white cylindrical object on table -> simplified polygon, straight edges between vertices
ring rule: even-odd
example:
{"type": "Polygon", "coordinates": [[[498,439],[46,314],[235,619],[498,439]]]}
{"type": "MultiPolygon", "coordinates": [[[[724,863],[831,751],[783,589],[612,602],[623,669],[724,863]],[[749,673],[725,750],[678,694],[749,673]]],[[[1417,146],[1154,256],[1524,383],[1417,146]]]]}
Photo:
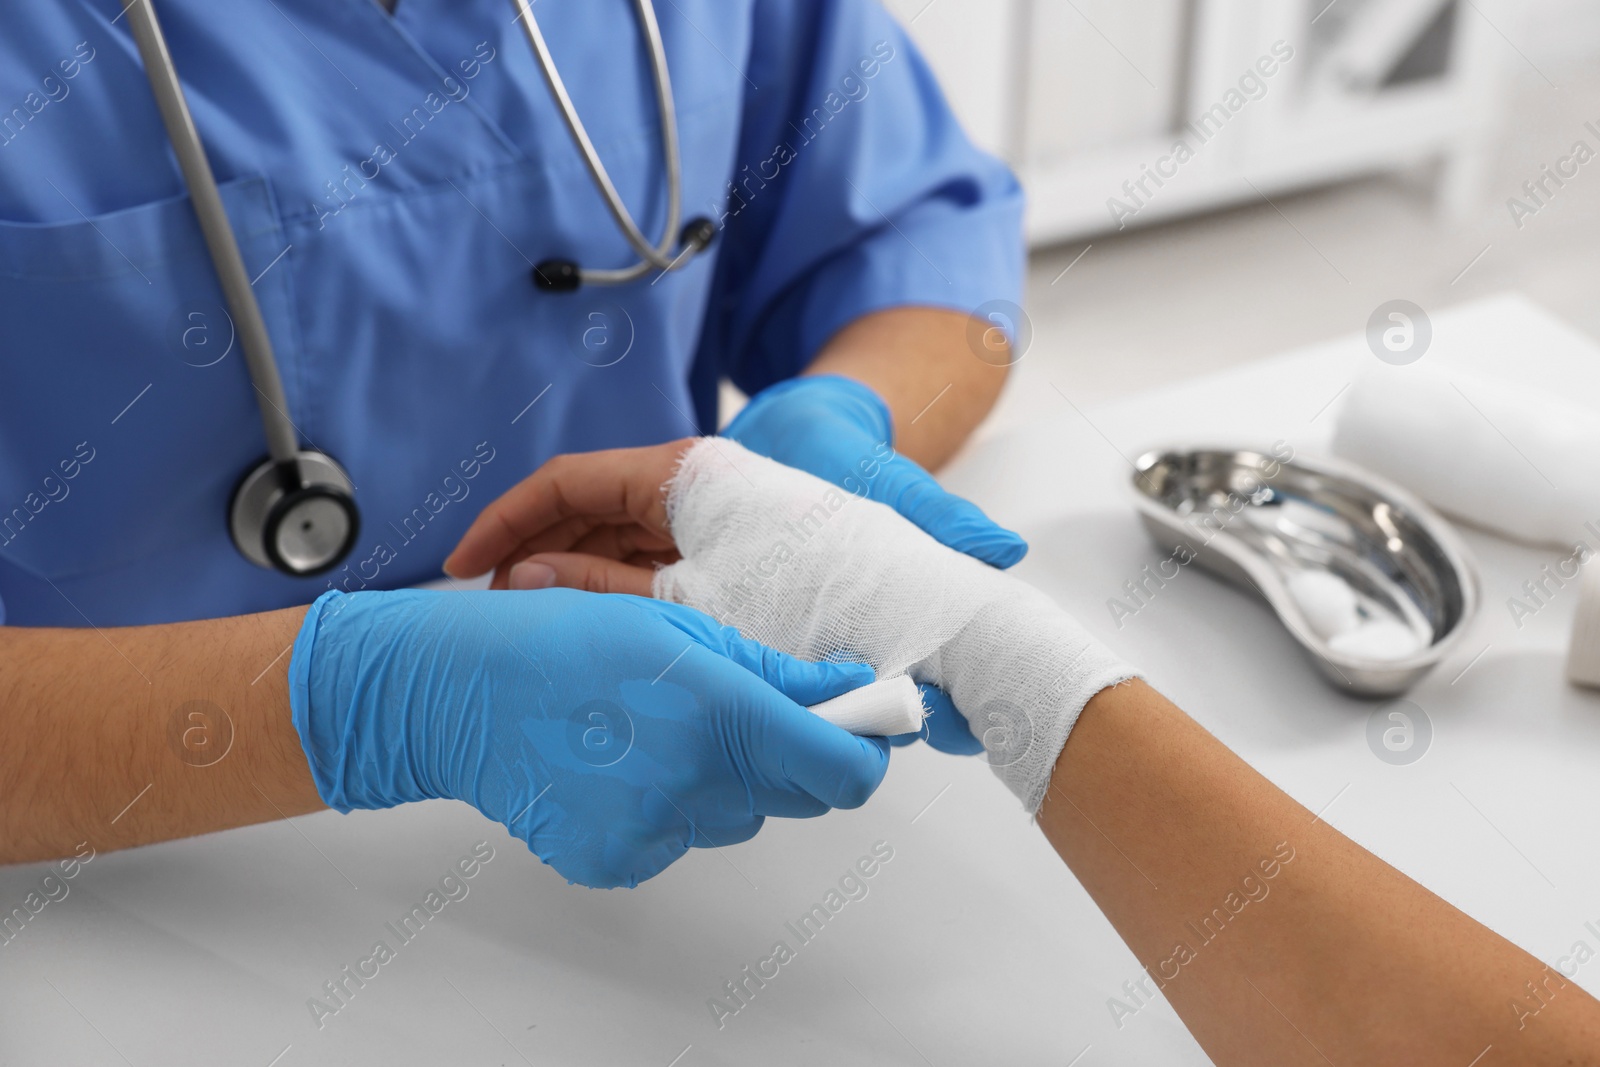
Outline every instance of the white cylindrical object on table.
{"type": "Polygon", "coordinates": [[[1574,684],[1600,688],[1600,563],[1590,562],[1583,566],[1580,578],[1578,602],[1573,622],[1566,664],[1566,677],[1574,684]]]}
{"type": "Polygon", "coordinates": [[[880,680],[809,708],[811,712],[851,733],[866,736],[890,736],[918,732],[923,728],[924,708],[916,685],[906,674],[880,680]]]}
{"type": "Polygon", "coordinates": [[[1525,542],[1569,548],[1594,536],[1587,523],[1600,528],[1600,479],[1593,473],[1600,458],[1600,414],[1551,392],[1505,379],[1416,364],[1373,368],[1355,382],[1340,411],[1332,451],[1404,486],[1453,517],[1525,542]]]}

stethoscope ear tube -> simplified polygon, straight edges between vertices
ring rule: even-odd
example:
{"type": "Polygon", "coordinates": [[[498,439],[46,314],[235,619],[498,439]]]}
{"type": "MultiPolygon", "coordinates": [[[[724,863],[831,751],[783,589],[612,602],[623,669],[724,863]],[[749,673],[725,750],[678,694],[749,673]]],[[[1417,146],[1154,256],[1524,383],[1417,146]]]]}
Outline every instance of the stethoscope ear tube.
{"type": "Polygon", "coordinates": [[[695,217],[678,233],[682,195],[681,155],[671,80],[662,39],[652,0],[633,0],[646,45],[658,104],[663,161],[667,184],[667,215],[660,239],[652,245],[624,205],[574,105],[537,22],[529,0],[511,0],[564,123],[616,225],[641,260],[629,267],[616,269],[585,268],[570,259],[552,258],[535,265],[532,276],[536,288],[546,292],[572,292],[584,285],[622,285],[655,273],[675,272],[711,243],[717,229],[710,219],[695,217]]]}

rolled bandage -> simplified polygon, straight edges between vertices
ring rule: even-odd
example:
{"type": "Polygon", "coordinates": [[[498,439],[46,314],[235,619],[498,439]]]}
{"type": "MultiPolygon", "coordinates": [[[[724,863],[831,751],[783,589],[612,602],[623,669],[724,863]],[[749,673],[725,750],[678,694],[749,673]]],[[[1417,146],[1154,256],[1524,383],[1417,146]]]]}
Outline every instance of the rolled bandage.
{"type": "Polygon", "coordinates": [[[895,677],[885,678],[809,708],[811,712],[853,734],[867,736],[893,736],[918,732],[922,729],[925,710],[916,684],[906,674],[895,677]]]}
{"type": "Polygon", "coordinates": [[[1456,369],[1446,372],[1419,365],[1372,368],[1350,388],[1338,418],[1332,451],[1404,486],[1451,516],[1522,541],[1568,548],[1587,535],[1588,523],[1600,520],[1600,480],[1593,476],[1595,457],[1600,454],[1600,414],[1561,395],[1509,378],[1491,378],[1456,369]]]}

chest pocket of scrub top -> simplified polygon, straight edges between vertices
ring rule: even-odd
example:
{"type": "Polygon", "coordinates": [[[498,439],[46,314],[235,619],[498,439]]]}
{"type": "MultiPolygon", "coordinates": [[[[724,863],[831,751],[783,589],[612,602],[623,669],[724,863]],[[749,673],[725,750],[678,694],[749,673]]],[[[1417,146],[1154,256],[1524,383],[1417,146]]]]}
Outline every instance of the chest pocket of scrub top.
{"type": "MultiPolygon", "coordinates": [[[[51,580],[104,570],[190,540],[226,538],[225,510],[234,482],[266,449],[245,364],[188,196],[180,196],[90,218],[51,224],[0,223],[0,557],[51,580]]],[[[298,397],[298,362],[286,245],[269,185],[263,177],[224,182],[220,191],[265,316],[291,405],[298,397]]]]}

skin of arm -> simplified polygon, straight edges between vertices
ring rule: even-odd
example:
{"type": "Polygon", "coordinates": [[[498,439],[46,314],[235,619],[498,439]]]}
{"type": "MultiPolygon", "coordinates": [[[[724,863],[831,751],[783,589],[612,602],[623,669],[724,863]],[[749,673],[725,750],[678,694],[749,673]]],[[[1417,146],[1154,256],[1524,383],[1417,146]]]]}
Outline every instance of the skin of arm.
{"type": "Polygon", "coordinates": [[[1146,969],[1143,998],[1157,985],[1210,1057],[1219,1065],[1436,1064],[1600,1064],[1600,1004],[1562,974],[1500,937],[1316,818],[1148,686],[1135,680],[1092,697],[1062,752],[1037,822],[1146,969]]]}
{"type": "Polygon", "coordinates": [[[979,330],[985,349],[982,359],[974,352],[969,335],[975,325],[968,315],[951,310],[923,307],[897,307],[868,314],[843,327],[820,351],[804,374],[836,374],[854,379],[872,388],[891,409],[895,450],[931,471],[947,462],[995,404],[1006,377],[1009,351],[999,330],[979,330]]]}
{"type": "Polygon", "coordinates": [[[0,628],[0,715],[9,744],[0,747],[0,864],[73,856],[84,844],[98,852],[273,820],[323,808],[290,715],[287,655],[307,609],[296,608],[233,618],[115,629],[0,628]]]}
{"type": "MultiPolygon", "coordinates": [[[[1600,1064],[1600,1006],[1579,987],[1372,855],[1303,808],[1143,682],[1134,681],[1102,691],[1089,701],[1058,760],[1037,822],[1147,970],[1135,1008],[1149,1001],[1158,986],[1214,1061],[1222,1065],[1393,1064],[1489,1067],[1497,1063],[1600,1064]]],[[[477,573],[529,551],[554,569],[558,585],[649,596],[653,571],[645,551],[671,545],[661,486],[671,475],[687,440],[659,446],[559,457],[488,506],[455,551],[463,573],[477,573]]]]}

